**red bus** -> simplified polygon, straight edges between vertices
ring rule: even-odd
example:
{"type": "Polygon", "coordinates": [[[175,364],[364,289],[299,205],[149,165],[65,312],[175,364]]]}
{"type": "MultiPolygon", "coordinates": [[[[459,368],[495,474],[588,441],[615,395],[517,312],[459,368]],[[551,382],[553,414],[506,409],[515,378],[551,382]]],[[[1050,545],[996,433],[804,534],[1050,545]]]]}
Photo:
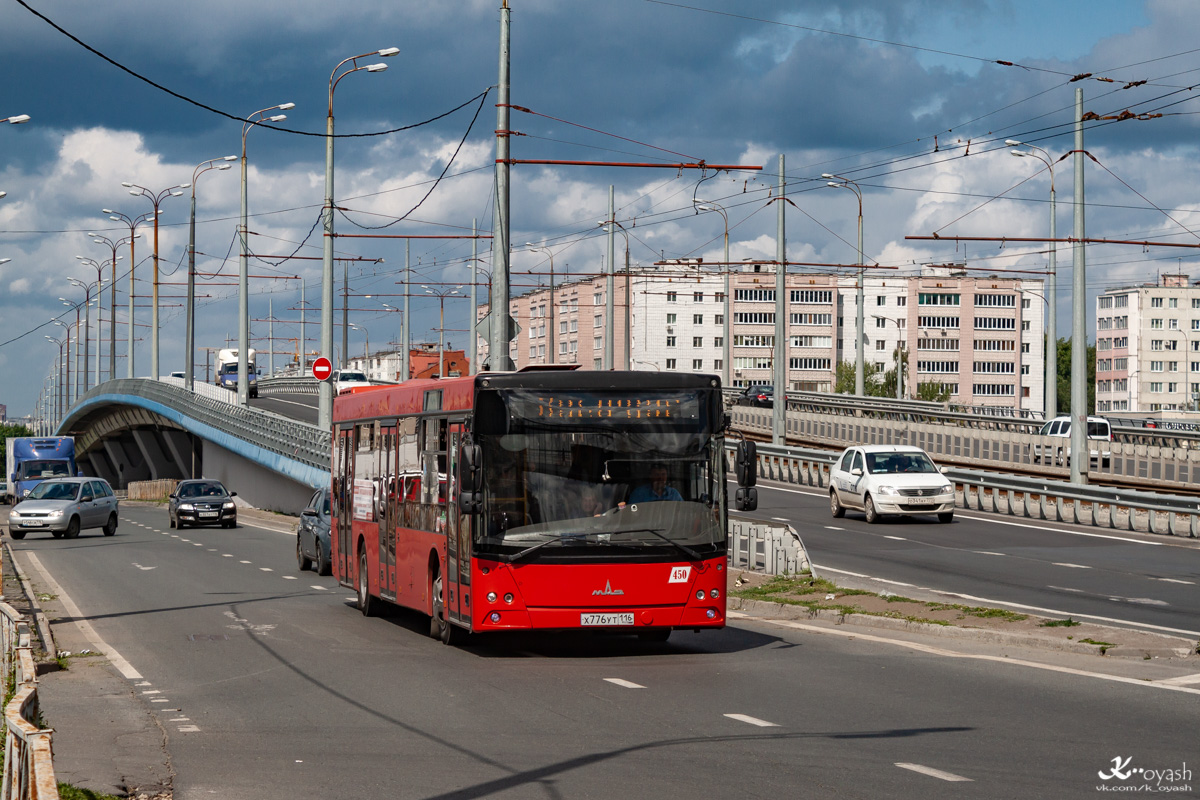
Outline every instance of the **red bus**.
{"type": "Polygon", "coordinates": [[[727,425],[718,378],[706,374],[541,370],[416,381],[338,396],[333,405],[332,508],[332,556],[334,573],[342,585],[356,589],[359,610],[371,616],[384,600],[431,616],[430,634],[450,643],[469,632],[584,629],[624,631],[663,642],[674,628],[721,628],[726,620],[727,519],[724,435],[727,425]]]}

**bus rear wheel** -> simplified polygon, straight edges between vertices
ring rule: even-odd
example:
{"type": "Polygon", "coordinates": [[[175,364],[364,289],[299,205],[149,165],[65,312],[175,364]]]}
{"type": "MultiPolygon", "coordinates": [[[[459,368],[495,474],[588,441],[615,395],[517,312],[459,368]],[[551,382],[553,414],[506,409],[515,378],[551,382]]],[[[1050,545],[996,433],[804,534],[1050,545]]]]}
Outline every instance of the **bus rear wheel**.
{"type": "Polygon", "coordinates": [[[376,615],[378,608],[378,601],[369,594],[369,585],[367,569],[367,556],[365,550],[361,550],[359,557],[357,604],[362,614],[368,617],[376,615]]]}

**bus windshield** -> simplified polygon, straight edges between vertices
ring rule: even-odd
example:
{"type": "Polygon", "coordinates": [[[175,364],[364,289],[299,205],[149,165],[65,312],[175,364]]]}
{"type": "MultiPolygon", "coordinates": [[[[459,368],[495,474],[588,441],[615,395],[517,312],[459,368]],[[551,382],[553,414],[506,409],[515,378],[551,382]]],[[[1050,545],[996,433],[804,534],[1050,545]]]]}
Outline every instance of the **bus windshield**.
{"type": "Polygon", "coordinates": [[[721,438],[712,432],[706,404],[711,401],[692,392],[664,392],[617,399],[601,393],[572,392],[570,397],[520,390],[504,392],[503,433],[482,414],[475,437],[482,450],[484,470],[484,515],[476,534],[475,554],[510,558],[537,548],[539,557],[590,555],[608,560],[622,552],[636,555],[648,552],[709,557],[725,550],[725,498],[721,438]]]}

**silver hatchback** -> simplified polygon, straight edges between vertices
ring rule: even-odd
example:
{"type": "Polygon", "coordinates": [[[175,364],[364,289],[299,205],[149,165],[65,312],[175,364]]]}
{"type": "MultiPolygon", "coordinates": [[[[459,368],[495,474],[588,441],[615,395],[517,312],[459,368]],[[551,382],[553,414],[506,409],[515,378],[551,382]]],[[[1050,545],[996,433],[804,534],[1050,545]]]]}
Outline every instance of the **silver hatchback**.
{"type": "Polygon", "coordinates": [[[106,536],[115,535],[118,522],[118,499],[106,481],[99,478],[79,477],[49,479],[43,480],[32,489],[25,499],[13,508],[9,515],[9,533],[13,539],[22,539],[30,531],[48,531],[56,538],[76,538],[81,529],[101,528],[106,536]]]}

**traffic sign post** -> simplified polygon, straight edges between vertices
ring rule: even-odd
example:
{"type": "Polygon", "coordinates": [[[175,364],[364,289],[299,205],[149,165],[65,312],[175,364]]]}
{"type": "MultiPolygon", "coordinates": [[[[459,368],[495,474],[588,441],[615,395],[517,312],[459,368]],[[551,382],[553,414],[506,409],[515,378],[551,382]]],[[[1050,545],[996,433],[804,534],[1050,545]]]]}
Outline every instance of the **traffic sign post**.
{"type": "Polygon", "coordinates": [[[325,357],[319,357],[313,362],[311,370],[313,377],[320,381],[325,381],[329,379],[332,373],[332,365],[329,359],[325,357]]]}

